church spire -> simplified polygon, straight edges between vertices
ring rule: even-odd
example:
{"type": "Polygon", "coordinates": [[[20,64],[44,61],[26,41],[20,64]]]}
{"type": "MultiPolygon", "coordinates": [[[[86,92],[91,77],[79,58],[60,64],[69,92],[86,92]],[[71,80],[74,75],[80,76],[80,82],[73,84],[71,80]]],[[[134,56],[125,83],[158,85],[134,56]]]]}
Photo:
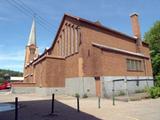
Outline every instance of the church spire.
{"type": "Polygon", "coordinates": [[[30,63],[32,61],[37,57],[38,57],[38,48],[36,44],[36,26],[34,18],[33,19],[32,26],[31,27],[31,31],[30,31],[28,43],[26,47],[25,60],[25,65],[26,65],[30,63]]]}
{"type": "Polygon", "coordinates": [[[36,45],[36,26],[34,18],[33,19],[32,25],[29,37],[28,44],[27,43],[28,46],[33,45],[37,46],[36,45]]]}

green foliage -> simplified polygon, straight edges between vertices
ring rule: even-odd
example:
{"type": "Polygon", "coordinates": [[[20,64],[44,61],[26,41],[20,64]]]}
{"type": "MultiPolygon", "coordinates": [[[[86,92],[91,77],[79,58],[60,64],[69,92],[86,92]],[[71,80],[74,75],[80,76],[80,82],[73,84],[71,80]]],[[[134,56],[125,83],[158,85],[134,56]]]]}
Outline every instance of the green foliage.
{"type": "Polygon", "coordinates": [[[76,92],[75,97],[79,97],[81,96],[77,93],[76,92]]]}
{"type": "Polygon", "coordinates": [[[10,70],[0,69],[0,78],[5,78],[3,77],[7,74],[10,76],[23,76],[23,73],[21,72],[10,70]]]}
{"type": "Polygon", "coordinates": [[[144,37],[145,41],[146,42],[148,43],[151,50],[153,50],[154,53],[160,52],[160,44],[159,46],[160,42],[160,21],[156,21],[158,22],[154,22],[156,23],[152,26],[154,27],[151,27],[149,31],[147,33],[146,32],[144,37]]]}
{"type": "Polygon", "coordinates": [[[0,84],[3,83],[3,79],[1,77],[0,80],[0,84]]]}
{"type": "Polygon", "coordinates": [[[125,94],[125,92],[121,91],[120,91],[118,95],[119,96],[124,96],[125,94]]]}
{"type": "Polygon", "coordinates": [[[159,73],[156,77],[156,87],[160,87],[160,75],[159,73]]]}
{"type": "Polygon", "coordinates": [[[143,89],[139,90],[135,90],[135,93],[142,93],[146,92],[146,89],[143,89]]]}
{"type": "Polygon", "coordinates": [[[160,87],[152,87],[148,89],[148,91],[150,95],[152,98],[156,98],[160,97],[160,87]]]}
{"type": "MultiPolygon", "coordinates": [[[[160,21],[159,21],[155,22],[155,23],[147,33],[145,33],[144,37],[145,43],[146,41],[149,45],[151,52],[151,56],[153,71],[153,75],[157,78],[158,75],[160,75],[160,21]]],[[[157,80],[160,78],[156,79],[157,80]]]]}

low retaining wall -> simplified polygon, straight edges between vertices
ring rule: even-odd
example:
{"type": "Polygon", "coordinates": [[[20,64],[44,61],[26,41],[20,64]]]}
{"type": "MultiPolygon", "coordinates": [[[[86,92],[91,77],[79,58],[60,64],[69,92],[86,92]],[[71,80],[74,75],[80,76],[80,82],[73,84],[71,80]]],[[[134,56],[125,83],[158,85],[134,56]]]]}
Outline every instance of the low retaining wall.
{"type": "Polygon", "coordinates": [[[35,83],[13,83],[12,86],[12,90],[11,88],[12,93],[17,94],[25,94],[36,93],[42,95],[51,95],[52,93],[59,94],[64,94],[65,92],[65,88],[63,87],[59,87],[55,88],[54,86],[54,88],[48,87],[37,87],[35,83]]]}
{"type": "Polygon", "coordinates": [[[35,93],[42,95],[52,95],[53,93],[56,94],[65,94],[65,88],[63,87],[59,87],[55,88],[54,86],[54,88],[40,87],[36,87],[35,89],[35,93]]]}
{"type": "Polygon", "coordinates": [[[35,87],[36,85],[36,83],[26,83],[18,82],[14,82],[13,84],[12,82],[12,87],[35,87]]]}
{"type": "Polygon", "coordinates": [[[19,83],[15,82],[17,83],[12,83],[12,88],[11,89],[12,93],[18,94],[22,94],[35,93],[35,88],[36,84],[34,83],[19,83]]]}

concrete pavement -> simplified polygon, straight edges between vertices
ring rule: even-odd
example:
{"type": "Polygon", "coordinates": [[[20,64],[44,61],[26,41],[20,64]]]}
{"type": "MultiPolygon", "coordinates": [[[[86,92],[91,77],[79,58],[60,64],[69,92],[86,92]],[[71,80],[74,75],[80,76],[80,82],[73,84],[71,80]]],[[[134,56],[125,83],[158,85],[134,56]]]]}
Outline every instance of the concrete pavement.
{"type": "MultiPolygon", "coordinates": [[[[63,120],[80,120],[84,119],[89,120],[96,120],[100,119],[107,120],[160,120],[160,98],[156,99],[147,99],[138,101],[124,102],[116,101],[116,105],[112,107],[112,101],[107,99],[101,99],[101,107],[102,108],[98,109],[98,99],[96,98],[92,98],[80,99],[80,106],[81,114],[77,113],[76,108],[76,98],[74,97],[57,95],[56,98],[56,102],[55,107],[56,105],[56,110],[59,114],[59,116],[58,116],[53,119],[63,120]]],[[[29,116],[27,117],[20,116],[21,120],[42,120],[49,120],[54,118],[51,117],[47,117],[47,115],[50,111],[51,104],[50,103],[51,96],[45,97],[47,96],[41,96],[33,94],[23,95],[12,95],[14,94],[4,95],[0,94],[0,102],[13,102],[15,96],[18,96],[22,107],[20,109],[21,114],[25,114],[25,115],[29,116]]],[[[5,116],[11,117],[11,115],[14,119],[14,111],[9,111],[11,112],[0,113],[0,118],[3,116],[4,119],[0,119],[0,120],[11,120],[4,117],[5,116]]]]}

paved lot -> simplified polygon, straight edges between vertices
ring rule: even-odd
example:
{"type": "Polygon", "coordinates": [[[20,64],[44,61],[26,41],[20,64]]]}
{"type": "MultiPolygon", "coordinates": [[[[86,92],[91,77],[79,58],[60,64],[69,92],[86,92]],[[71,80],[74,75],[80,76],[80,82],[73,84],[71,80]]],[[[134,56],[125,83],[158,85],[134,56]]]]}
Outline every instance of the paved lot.
{"type": "MultiPolygon", "coordinates": [[[[160,99],[149,99],[145,100],[128,102],[124,102],[116,101],[116,105],[112,107],[112,102],[111,100],[103,99],[101,101],[101,107],[102,108],[98,109],[98,102],[97,98],[94,98],[80,99],[80,107],[81,111],[79,114],[76,110],[76,100],[74,97],[64,96],[56,96],[55,110],[58,115],[56,116],[49,116],[51,105],[50,97],[46,97],[32,94],[26,95],[1,94],[0,95],[0,102],[13,102],[16,95],[17,96],[18,96],[20,101],[19,118],[19,120],[72,120],[97,120],[101,119],[106,120],[160,120],[160,99]]],[[[7,112],[0,112],[0,120],[14,120],[14,111],[9,111],[7,112]]]]}

